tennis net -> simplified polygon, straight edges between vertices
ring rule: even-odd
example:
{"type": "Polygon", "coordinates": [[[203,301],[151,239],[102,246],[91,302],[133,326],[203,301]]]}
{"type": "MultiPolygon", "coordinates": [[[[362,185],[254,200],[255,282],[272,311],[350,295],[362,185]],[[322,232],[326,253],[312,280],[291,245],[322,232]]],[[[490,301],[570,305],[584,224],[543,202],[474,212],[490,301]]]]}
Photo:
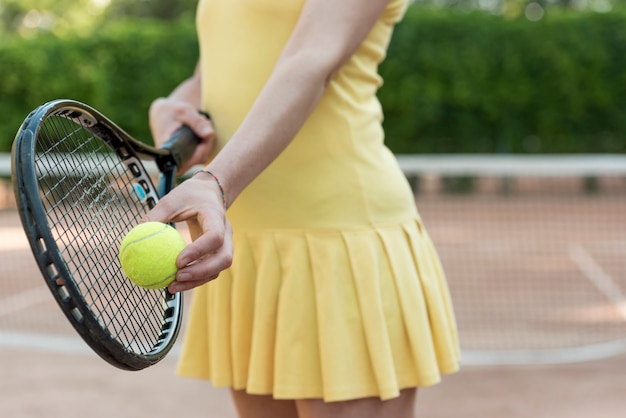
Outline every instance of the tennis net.
{"type": "MultiPolygon", "coordinates": [[[[398,159],[414,190],[419,211],[437,248],[448,279],[457,317],[464,362],[468,364],[529,364],[583,361],[626,352],[626,155],[537,156],[459,155],[399,155],[398,159]]],[[[55,335],[74,336],[39,276],[21,229],[7,181],[0,184],[0,304],[0,336],[55,335]]]]}
{"type": "Polygon", "coordinates": [[[626,157],[616,155],[556,156],[517,156],[466,155],[462,156],[399,156],[399,162],[413,183],[419,210],[440,254],[448,279],[456,311],[465,362],[485,364],[504,363],[555,363],[594,359],[626,351],[626,157]]]}

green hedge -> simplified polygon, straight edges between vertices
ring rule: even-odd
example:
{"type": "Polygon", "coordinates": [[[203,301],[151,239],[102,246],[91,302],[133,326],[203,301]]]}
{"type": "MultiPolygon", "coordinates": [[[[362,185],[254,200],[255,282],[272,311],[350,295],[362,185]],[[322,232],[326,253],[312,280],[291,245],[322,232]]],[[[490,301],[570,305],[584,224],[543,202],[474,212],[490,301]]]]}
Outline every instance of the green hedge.
{"type": "Polygon", "coordinates": [[[379,94],[386,110],[387,143],[397,152],[439,153],[474,152],[554,153],[581,152],[620,152],[626,150],[626,17],[618,14],[604,14],[548,15],[539,22],[520,20],[511,21],[482,14],[426,14],[423,10],[412,8],[397,29],[389,51],[389,58],[380,69],[387,82],[379,94]]]}
{"type": "MultiPolygon", "coordinates": [[[[387,59],[380,68],[386,82],[379,94],[386,113],[385,125],[388,143],[395,152],[623,152],[626,148],[626,17],[618,13],[561,15],[548,14],[541,21],[509,20],[483,14],[454,14],[447,12],[430,12],[412,6],[396,31],[387,59]]],[[[34,39],[3,39],[0,44],[0,152],[8,151],[17,127],[32,108],[50,99],[64,97],[84,101],[103,111],[133,135],[148,140],[147,109],[153,98],[167,93],[193,70],[197,56],[197,44],[193,26],[188,24],[169,24],[146,21],[117,23],[86,38],[57,38],[45,35],[34,39]]]]}
{"type": "Polygon", "coordinates": [[[140,23],[117,24],[86,38],[58,38],[50,36],[28,40],[14,39],[0,43],[0,134],[0,152],[8,151],[18,127],[30,110],[47,101],[58,98],[71,98],[90,104],[108,116],[130,133],[138,138],[150,141],[147,117],[149,104],[156,97],[168,94],[178,83],[193,72],[197,58],[197,42],[192,25],[159,23],[148,21],[140,23]]]}

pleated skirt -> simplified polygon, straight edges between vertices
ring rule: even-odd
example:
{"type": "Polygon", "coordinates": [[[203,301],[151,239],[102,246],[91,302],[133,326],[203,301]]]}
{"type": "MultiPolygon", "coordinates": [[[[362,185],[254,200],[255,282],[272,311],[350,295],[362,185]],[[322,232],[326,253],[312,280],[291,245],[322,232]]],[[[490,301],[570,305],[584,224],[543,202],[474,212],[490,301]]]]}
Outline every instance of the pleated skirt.
{"type": "Polygon", "coordinates": [[[319,398],[329,402],[376,396],[382,400],[395,398],[403,388],[433,385],[441,380],[441,375],[458,370],[460,358],[454,314],[443,270],[433,245],[419,218],[412,218],[397,224],[339,230],[238,230],[234,234],[235,251],[232,267],[221,274],[219,278],[195,290],[193,295],[178,372],[182,375],[210,380],[214,386],[244,389],[250,394],[271,395],[277,399],[319,398]]]}

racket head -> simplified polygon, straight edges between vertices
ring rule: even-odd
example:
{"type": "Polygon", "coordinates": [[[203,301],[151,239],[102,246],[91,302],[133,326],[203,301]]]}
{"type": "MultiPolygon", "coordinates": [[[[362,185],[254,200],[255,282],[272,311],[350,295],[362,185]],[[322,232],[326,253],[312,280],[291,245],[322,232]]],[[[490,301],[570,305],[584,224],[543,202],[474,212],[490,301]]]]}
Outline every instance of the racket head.
{"type": "MultiPolygon", "coordinates": [[[[57,100],[44,104],[30,113],[17,133],[12,150],[12,174],[19,212],[31,249],[47,285],[67,318],[86,343],[102,358],[117,367],[126,370],[140,370],[158,362],[170,351],[177,337],[182,320],[182,293],[170,294],[166,289],[150,290],[136,286],[123,274],[117,257],[121,239],[158,201],[159,195],[142,160],[167,158],[168,152],[150,147],[132,138],[103,115],[87,105],[69,100],[57,100]]],[[[166,193],[174,184],[173,172],[167,172],[166,193]]]]}

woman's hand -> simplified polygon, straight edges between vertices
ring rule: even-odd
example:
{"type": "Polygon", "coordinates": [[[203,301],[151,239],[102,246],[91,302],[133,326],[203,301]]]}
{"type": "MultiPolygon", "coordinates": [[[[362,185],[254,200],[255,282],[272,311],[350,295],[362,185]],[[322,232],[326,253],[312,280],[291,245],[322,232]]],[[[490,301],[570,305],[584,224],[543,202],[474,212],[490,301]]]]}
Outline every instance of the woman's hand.
{"type": "Polygon", "coordinates": [[[231,226],[225,216],[225,211],[220,188],[214,179],[206,173],[199,173],[174,189],[159,201],[157,205],[144,217],[144,221],[175,222],[187,221],[193,242],[186,247],[177,258],[178,271],[174,282],[167,287],[171,293],[188,290],[201,285],[216,278],[221,271],[229,267],[232,262],[233,251],[231,226]]]}
{"type": "Polygon", "coordinates": [[[184,101],[170,98],[158,98],[151,105],[149,112],[149,119],[150,127],[154,140],[156,146],[158,147],[164,144],[178,128],[180,128],[183,124],[188,126],[194,131],[201,141],[191,158],[184,166],[179,168],[179,172],[185,172],[194,165],[206,163],[210,156],[215,143],[215,131],[212,122],[203,115],[189,103],[184,101]]]}

